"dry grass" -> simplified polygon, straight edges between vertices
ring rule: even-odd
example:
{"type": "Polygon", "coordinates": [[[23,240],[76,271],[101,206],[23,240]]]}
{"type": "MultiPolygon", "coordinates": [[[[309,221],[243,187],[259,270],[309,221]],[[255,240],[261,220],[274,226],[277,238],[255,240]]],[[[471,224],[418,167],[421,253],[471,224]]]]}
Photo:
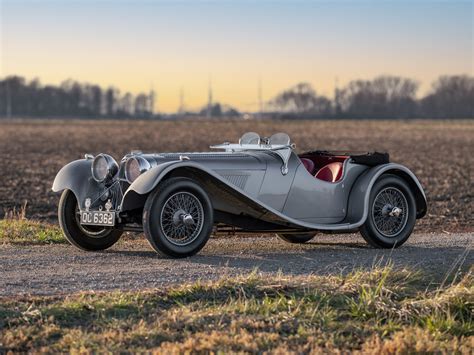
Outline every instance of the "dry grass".
{"type": "Polygon", "coordinates": [[[26,203],[18,210],[14,209],[6,212],[4,220],[0,220],[0,245],[5,244],[32,245],[39,244],[48,244],[65,243],[66,241],[61,230],[58,226],[26,219],[26,209],[27,205],[26,203]]]}
{"type": "Polygon", "coordinates": [[[66,241],[63,236],[62,232],[58,226],[53,225],[36,221],[13,219],[4,219],[0,221],[0,245],[8,243],[9,244],[30,245],[41,244],[50,244],[65,243],[66,241]]]}
{"type": "Polygon", "coordinates": [[[198,283],[162,290],[154,290],[138,292],[84,293],[70,296],[42,297],[30,297],[0,300],[0,351],[97,352],[128,350],[132,352],[150,350],[169,353],[198,352],[271,352],[275,353],[300,352],[304,353],[360,351],[366,353],[411,353],[415,352],[472,353],[474,346],[474,328],[473,317],[474,295],[473,274],[468,272],[460,282],[432,290],[420,290],[421,274],[407,270],[394,270],[390,266],[366,272],[357,272],[344,276],[267,277],[255,272],[244,278],[223,280],[211,283],[198,283]]]}
{"type": "Polygon", "coordinates": [[[472,220],[474,209],[470,172],[474,162],[472,158],[474,129],[474,120],[456,121],[336,121],[190,121],[168,122],[152,121],[57,121],[26,120],[24,121],[0,121],[0,150],[5,153],[0,160],[0,169],[2,181],[0,185],[0,205],[8,211],[28,200],[28,217],[55,220],[58,196],[50,191],[55,174],[66,162],[83,157],[84,153],[108,152],[118,158],[133,149],[157,152],[207,150],[210,144],[226,141],[236,141],[241,134],[247,131],[255,131],[266,136],[279,131],[288,132],[297,146],[298,152],[314,149],[380,150],[390,152],[392,160],[407,165],[420,179],[427,193],[429,205],[428,216],[417,223],[417,229],[423,231],[469,231],[473,229],[472,220]]]}

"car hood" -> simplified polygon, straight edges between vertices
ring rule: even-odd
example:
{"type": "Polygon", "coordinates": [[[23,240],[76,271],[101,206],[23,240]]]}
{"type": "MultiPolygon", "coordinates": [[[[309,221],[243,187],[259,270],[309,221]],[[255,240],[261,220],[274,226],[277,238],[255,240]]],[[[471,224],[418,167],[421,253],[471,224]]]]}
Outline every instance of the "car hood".
{"type": "Polygon", "coordinates": [[[213,170],[262,170],[266,168],[266,161],[256,154],[243,152],[236,153],[222,152],[178,152],[174,153],[144,154],[139,154],[153,165],[157,165],[172,161],[185,160],[194,161],[213,170]]]}

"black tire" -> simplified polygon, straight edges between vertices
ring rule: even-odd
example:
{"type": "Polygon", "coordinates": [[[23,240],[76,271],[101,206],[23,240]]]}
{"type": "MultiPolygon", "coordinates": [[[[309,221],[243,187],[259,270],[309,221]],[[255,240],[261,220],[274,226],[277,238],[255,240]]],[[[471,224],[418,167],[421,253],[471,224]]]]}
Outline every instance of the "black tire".
{"type": "Polygon", "coordinates": [[[81,226],[77,215],[78,207],[77,199],[72,191],[68,190],[64,190],[60,199],[58,211],[58,217],[60,226],[66,239],[73,245],[83,250],[92,251],[104,250],[110,247],[116,243],[122,235],[122,231],[109,228],[105,228],[90,226],[81,226]]]}
{"type": "Polygon", "coordinates": [[[153,249],[165,256],[180,258],[191,256],[199,252],[206,244],[211,234],[213,226],[213,210],[211,202],[205,190],[193,180],[186,178],[171,178],[159,184],[157,188],[147,197],[143,212],[143,227],[145,235],[153,249]],[[185,216],[191,216],[191,221],[187,225],[184,220],[185,216]]]}
{"type": "Polygon", "coordinates": [[[408,239],[412,232],[416,221],[416,203],[413,193],[407,183],[401,178],[395,175],[388,174],[382,176],[374,185],[370,194],[368,215],[366,222],[360,227],[360,233],[369,245],[376,248],[393,248],[400,247],[408,239]],[[396,207],[400,208],[402,212],[394,211],[396,207]],[[398,212],[398,214],[392,214],[398,212]]]}
{"type": "Polygon", "coordinates": [[[309,241],[315,237],[316,233],[312,232],[308,232],[310,233],[292,234],[276,234],[278,237],[286,242],[290,243],[299,244],[305,243],[309,241]]]}

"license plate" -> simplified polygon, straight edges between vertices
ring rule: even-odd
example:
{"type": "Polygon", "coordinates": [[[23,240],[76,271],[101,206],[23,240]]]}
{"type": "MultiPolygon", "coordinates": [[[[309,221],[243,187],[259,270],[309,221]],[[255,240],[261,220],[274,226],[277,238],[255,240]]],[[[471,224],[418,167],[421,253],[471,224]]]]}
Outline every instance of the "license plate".
{"type": "Polygon", "coordinates": [[[115,222],[115,212],[105,211],[82,211],[81,214],[81,224],[85,225],[108,226],[114,226],[115,222]]]}

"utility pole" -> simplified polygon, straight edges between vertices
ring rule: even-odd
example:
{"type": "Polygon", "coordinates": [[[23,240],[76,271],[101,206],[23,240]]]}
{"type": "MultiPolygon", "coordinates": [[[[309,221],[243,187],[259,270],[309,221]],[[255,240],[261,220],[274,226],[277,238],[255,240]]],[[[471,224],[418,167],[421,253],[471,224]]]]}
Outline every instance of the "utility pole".
{"type": "Polygon", "coordinates": [[[210,118],[212,113],[212,107],[213,103],[212,86],[211,76],[209,74],[208,91],[208,101],[207,114],[207,118],[210,118]]]}
{"type": "Polygon", "coordinates": [[[155,92],[153,84],[151,84],[148,101],[149,101],[149,112],[151,117],[153,117],[154,116],[156,99],[156,92],[155,92]]]}
{"type": "Polygon", "coordinates": [[[184,90],[182,86],[181,85],[179,96],[179,102],[178,113],[180,114],[184,114],[185,112],[184,94],[184,90]]]}

